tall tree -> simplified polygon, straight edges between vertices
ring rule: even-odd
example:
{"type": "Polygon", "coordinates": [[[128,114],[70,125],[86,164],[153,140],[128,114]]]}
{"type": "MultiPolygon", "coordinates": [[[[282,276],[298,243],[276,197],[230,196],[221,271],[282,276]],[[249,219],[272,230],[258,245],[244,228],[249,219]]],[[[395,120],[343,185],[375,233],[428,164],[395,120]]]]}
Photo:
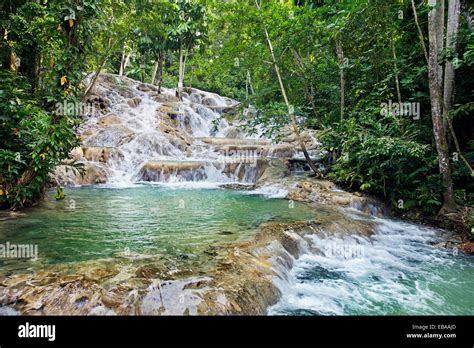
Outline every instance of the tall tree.
{"type": "MultiPolygon", "coordinates": [[[[294,133],[302,151],[307,162],[309,166],[315,175],[319,176],[320,172],[315,165],[311,159],[309,155],[304,142],[301,136],[294,112],[294,106],[291,105],[289,101],[283,81],[280,73],[280,69],[276,58],[271,40],[265,23],[263,23],[263,29],[270,54],[271,54],[272,64],[274,68],[278,80],[281,93],[287,108],[293,132],[294,133]]],[[[261,10],[261,4],[256,0],[255,1],[258,9],[261,10]]]]}
{"type": "MultiPolygon", "coordinates": [[[[449,0],[446,42],[446,47],[450,56],[454,56],[457,50],[457,39],[459,27],[460,13],[460,0],[449,0]]],[[[449,112],[452,106],[454,97],[455,72],[451,59],[448,59],[445,64],[444,83],[444,102],[446,109],[444,110],[445,118],[449,117],[449,112]]]]}
{"type": "Polygon", "coordinates": [[[428,14],[429,55],[428,56],[428,68],[433,130],[434,137],[438,155],[439,169],[442,177],[443,193],[443,211],[449,211],[454,209],[456,205],[454,200],[453,185],[449,160],[449,151],[443,119],[443,97],[441,93],[442,79],[442,67],[438,61],[439,55],[443,49],[444,35],[444,0],[429,0],[429,4],[431,8],[428,14]]]}

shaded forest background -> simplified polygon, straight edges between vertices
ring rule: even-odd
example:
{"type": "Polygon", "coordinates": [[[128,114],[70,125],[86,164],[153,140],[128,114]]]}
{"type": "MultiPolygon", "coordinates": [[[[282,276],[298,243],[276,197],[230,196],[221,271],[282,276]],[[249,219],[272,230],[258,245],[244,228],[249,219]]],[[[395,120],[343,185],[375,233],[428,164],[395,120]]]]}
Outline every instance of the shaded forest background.
{"type": "Polygon", "coordinates": [[[319,135],[328,155],[325,161],[328,169],[325,175],[346,189],[361,191],[381,197],[396,210],[435,214],[443,207],[451,209],[458,205],[474,206],[474,185],[472,171],[474,160],[473,84],[474,54],[473,11],[464,0],[397,1],[262,1],[172,0],[168,1],[58,0],[2,0],[0,7],[0,208],[29,206],[43,195],[51,169],[68,158],[68,153],[79,143],[74,131],[82,119],[73,113],[54,113],[57,103],[85,103],[99,71],[118,74],[157,85],[181,89],[191,86],[240,100],[242,108],[252,105],[257,113],[239,113],[249,131],[262,126],[268,136],[278,139],[283,126],[295,120],[298,129],[311,128],[320,130],[319,135]],[[419,115],[384,112],[384,104],[404,103],[419,107],[419,115]],[[451,195],[446,183],[448,173],[452,183],[451,195]]]}

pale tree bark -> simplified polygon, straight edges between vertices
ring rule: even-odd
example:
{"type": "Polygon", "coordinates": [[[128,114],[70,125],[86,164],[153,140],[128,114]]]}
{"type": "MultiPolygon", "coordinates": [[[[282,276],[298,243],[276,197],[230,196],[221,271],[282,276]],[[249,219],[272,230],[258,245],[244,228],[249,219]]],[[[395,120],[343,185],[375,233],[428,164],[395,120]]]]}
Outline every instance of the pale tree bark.
{"type": "Polygon", "coordinates": [[[182,89],[180,88],[183,88],[183,78],[182,80],[183,72],[183,49],[182,45],[180,45],[179,52],[179,67],[178,86],[178,91],[182,89]]]}
{"type": "Polygon", "coordinates": [[[91,82],[84,92],[83,97],[82,95],[82,100],[85,100],[94,87],[98,78],[108,59],[110,55],[113,51],[114,50],[114,46],[113,39],[109,37],[108,44],[108,45],[100,64],[99,65],[94,74],[91,82]]]}
{"type": "Polygon", "coordinates": [[[120,63],[119,76],[123,76],[124,70],[124,64],[126,55],[125,52],[125,45],[124,43],[122,50],[121,62],[120,63]]]}
{"type": "MultiPolygon", "coordinates": [[[[296,137],[302,151],[307,162],[309,166],[316,176],[322,175],[318,169],[312,161],[308,153],[305,145],[302,139],[296,119],[294,114],[294,110],[288,99],[284,85],[276,58],[271,40],[265,25],[263,23],[263,28],[270,53],[271,54],[272,62],[279,84],[281,93],[288,110],[288,113],[291,124],[292,129],[296,137]]],[[[257,0],[255,1],[259,10],[261,7],[257,0]]]]}
{"type": "Polygon", "coordinates": [[[452,179],[449,160],[448,146],[445,131],[443,124],[443,97],[441,93],[442,77],[442,68],[438,63],[438,56],[443,45],[444,38],[439,39],[439,35],[443,34],[442,27],[440,31],[439,25],[444,25],[444,17],[442,11],[444,11],[443,0],[429,0],[429,5],[433,7],[428,14],[429,50],[428,63],[429,81],[433,129],[434,136],[438,155],[439,169],[442,177],[443,191],[443,204],[442,211],[449,211],[454,209],[456,205],[454,200],[452,179]]]}
{"type": "Polygon", "coordinates": [[[132,49],[129,48],[127,53],[127,46],[128,45],[124,44],[122,50],[122,54],[119,72],[119,76],[123,76],[128,65],[129,64],[132,52],[132,49]]]}
{"type": "Polygon", "coordinates": [[[252,83],[250,71],[248,70],[247,69],[246,82],[246,96],[248,100],[249,94],[254,95],[255,93],[252,83]]]}
{"type": "Polygon", "coordinates": [[[159,68],[159,64],[158,61],[155,61],[152,74],[151,79],[151,84],[154,85],[155,83],[156,78],[158,69],[159,68]]]}
{"type": "Polygon", "coordinates": [[[130,59],[132,54],[132,50],[130,50],[126,56],[123,65],[122,75],[125,74],[125,71],[128,66],[130,62],[130,59]]]}
{"type": "Polygon", "coordinates": [[[184,86],[184,81],[186,64],[187,54],[186,49],[181,43],[179,51],[179,70],[178,89],[178,94],[184,86]]]}
{"type": "MultiPolygon", "coordinates": [[[[450,50],[453,53],[455,53],[457,49],[457,36],[459,28],[460,10],[460,0],[449,0],[448,15],[447,30],[446,43],[446,48],[450,50]]],[[[449,112],[452,106],[454,99],[454,95],[455,73],[454,68],[451,61],[446,61],[445,67],[444,86],[444,102],[446,106],[447,110],[444,110],[446,119],[449,116],[449,112]]]]}
{"type": "MultiPolygon", "coordinates": [[[[471,176],[474,176],[474,171],[469,163],[463,155],[460,148],[451,120],[448,116],[445,120],[447,124],[453,141],[458,155],[461,159],[471,174],[471,176]]],[[[423,34],[418,20],[417,12],[414,0],[411,0],[412,7],[414,15],[416,25],[419,33],[419,37],[422,48],[425,55],[427,65],[429,66],[430,63],[429,60],[423,34]]],[[[443,94],[442,86],[440,80],[440,84],[436,85],[437,92],[441,97],[443,94]]],[[[443,110],[447,110],[448,108],[444,102],[444,98],[442,98],[442,106],[443,110]]],[[[443,111],[443,115],[447,114],[443,111]]]]}
{"type": "Polygon", "coordinates": [[[339,40],[336,40],[336,47],[339,65],[340,75],[340,116],[341,122],[344,118],[345,104],[345,81],[344,66],[345,62],[344,53],[342,45],[339,40]]]}
{"type": "Polygon", "coordinates": [[[396,85],[397,96],[398,100],[400,106],[402,102],[401,92],[400,90],[399,77],[398,65],[397,58],[396,49],[393,40],[392,40],[391,44],[392,48],[392,52],[394,63],[395,85],[396,83],[396,85]]]}

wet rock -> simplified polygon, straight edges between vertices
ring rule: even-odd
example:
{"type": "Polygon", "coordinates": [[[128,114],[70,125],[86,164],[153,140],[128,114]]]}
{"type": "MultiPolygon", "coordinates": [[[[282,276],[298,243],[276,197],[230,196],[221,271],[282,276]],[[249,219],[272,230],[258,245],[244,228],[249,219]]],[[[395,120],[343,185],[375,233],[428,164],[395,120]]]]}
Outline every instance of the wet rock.
{"type": "Polygon", "coordinates": [[[85,278],[83,277],[85,276],[75,274],[74,275],[70,275],[64,276],[61,280],[60,285],[63,286],[64,286],[70,283],[79,281],[85,278]]]}
{"type": "Polygon", "coordinates": [[[4,306],[14,304],[18,301],[18,291],[11,287],[0,286],[0,306],[4,306]]]}
{"type": "Polygon", "coordinates": [[[256,186],[252,184],[231,183],[230,183],[229,184],[225,184],[219,185],[219,187],[227,189],[236,190],[249,191],[254,190],[256,186]]]}
{"type": "Polygon", "coordinates": [[[74,160],[79,161],[83,158],[84,154],[82,149],[81,147],[77,147],[73,149],[70,154],[70,158],[74,160]]]}
{"type": "Polygon", "coordinates": [[[165,94],[161,93],[163,94],[158,94],[153,97],[154,100],[159,103],[178,103],[179,101],[179,99],[174,95],[169,94],[165,94]]]}
{"type": "Polygon", "coordinates": [[[311,178],[306,178],[296,183],[295,187],[289,187],[287,198],[291,200],[316,203],[342,207],[351,207],[369,215],[382,216],[388,213],[388,210],[383,203],[378,201],[374,198],[355,193],[346,192],[338,189],[332,182],[325,180],[319,180],[311,178]]]}
{"type": "Polygon", "coordinates": [[[123,156],[120,150],[115,148],[101,147],[82,147],[82,159],[89,161],[106,163],[113,158],[122,158],[123,156]]]}
{"type": "Polygon", "coordinates": [[[216,257],[214,256],[218,256],[218,248],[214,246],[210,246],[205,250],[204,249],[203,253],[209,256],[216,257]]]}
{"type": "Polygon", "coordinates": [[[159,267],[156,265],[145,265],[138,268],[135,273],[135,276],[141,278],[163,278],[163,277],[166,273],[163,267],[159,267]]]}
{"type": "Polygon", "coordinates": [[[92,94],[87,98],[86,103],[90,105],[93,105],[96,110],[105,111],[109,110],[109,109],[111,105],[111,101],[107,98],[103,96],[95,94],[92,94]]]}
{"type": "Polygon", "coordinates": [[[202,169],[204,165],[203,162],[197,161],[150,161],[145,164],[141,169],[138,175],[143,181],[160,181],[160,177],[162,179],[172,174],[176,175],[177,174],[191,176],[194,174],[200,175],[196,170],[202,169]]]}
{"type": "Polygon", "coordinates": [[[52,290],[49,297],[44,298],[42,310],[43,314],[48,315],[56,314],[57,315],[87,315],[91,313],[92,309],[101,305],[102,304],[100,300],[103,290],[99,286],[94,283],[83,280],[73,282],[69,283],[62,287],[52,290]]]}
{"type": "Polygon", "coordinates": [[[100,127],[107,127],[111,125],[115,125],[120,124],[122,123],[121,118],[114,114],[110,114],[99,119],[98,123],[100,127]]]}
{"type": "Polygon", "coordinates": [[[104,267],[95,266],[93,267],[87,267],[84,272],[84,277],[86,280],[95,281],[95,282],[104,280],[105,279],[115,276],[118,272],[117,270],[109,269],[108,269],[104,267]]]}
{"type": "Polygon", "coordinates": [[[223,231],[218,234],[222,235],[233,235],[234,233],[230,231],[223,231]]]}
{"type": "Polygon", "coordinates": [[[176,118],[180,113],[179,103],[167,103],[162,105],[156,110],[160,113],[165,114],[172,118],[172,119],[176,119],[176,118]]]}
{"type": "Polygon", "coordinates": [[[290,174],[287,161],[282,159],[271,159],[265,169],[261,173],[258,178],[257,185],[267,184],[274,183],[283,178],[284,178],[290,174]]]}
{"type": "Polygon", "coordinates": [[[65,186],[88,185],[105,183],[107,180],[109,174],[107,168],[101,164],[97,163],[88,163],[83,165],[83,171],[79,172],[68,167],[64,165],[59,166],[55,168],[55,170],[51,176],[54,185],[59,186],[65,186]]]}
{"type": "Polygon", "coordinates": [[[474,254],[474,243],[470,242],[467,242],[462,244],[462,249],[465,253],[470,254],[474,254]]]}
{"type": "Polygon", "coordinates": [[[98,131],[94,129],[85,129],[80,135],[80,139],[83,141],[95,134],[98,131]]]}
{"type": "Polygon", "coordinates": [[[224,145],[242,146],[249,145],[247,146],[264,145],[270,145],[270,141],[266,139],[246,139],[224,138],[220,138],[205,137],[201,138],[197,138],[197,140],[199,140],[207,144],[213,145],[226,146],[224,145]]]}
{"type": "Polygon", "coordinates": [[[206,96],[201,100],[201,104],[209,107],[218,106],[218,102],[217,99],[211,96],[206,96]]]}
{"type": "Polygon", "coordinates": [[[133,98],[128,100],[127,103],[130,107],[134,108],[138,107],[141,103],[142,102],[141,98],[137,97],[135,97],[133,98]]]}
{"type": "Polygon", "coordinates": [[[197,104],[201,104],[202,102],[202,97],[199,93],[191,92],[189,96],[190,101],[197,104]]]}
{"type": "Polygon", "coordinates": [[[87,146],[98,147],[118,147],[128,143],[135,137],[135,133],[127,127],[123,125],[111,125],[106,128],[101,129],[96,133],[83,141],[83,145],[87,146]]]}
{"type": "Polygon", "coordinates": [[[146,92],[157,91],[157,87],[149,84],[148,84],[143,83],[139,84],[137,88],[139,91],[146,92]]]}
{"type": "Polygon", "coordinates": [[[235,139],[239,137],[240,136],[240,132],[238,128],[236,127],[230,127],[226,133],[226,137],[231,139],[235,139]]]}

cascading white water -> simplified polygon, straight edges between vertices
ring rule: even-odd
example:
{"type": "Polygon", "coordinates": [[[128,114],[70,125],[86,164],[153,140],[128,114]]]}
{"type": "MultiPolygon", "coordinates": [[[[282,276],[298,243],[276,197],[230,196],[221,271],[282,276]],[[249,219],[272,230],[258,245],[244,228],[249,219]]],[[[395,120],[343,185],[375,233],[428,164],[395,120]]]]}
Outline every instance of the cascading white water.
{"type": "Polygon", "coordinates": [[[172,183],[202,181],[209,183],[226,183],[233,182],[254,183],[256,179],[256,167],[243,162],[236,166],[229,165],[229,159],[226,152],[214,144],[212,140],[228,139],[235,138],[252,145],[253,137],[240,131],[236,124],[231,124],[222,116],[222,111],[236,105],[235,101],[215,94],[194,89],[188,90],[178,101],[174,90],[163,88],[160,95],[156,92],[153,86],[141,84],[133,80],[106,75],[108,79],[117,79],[112,83],[99,83],[97,87],[98,94],[110,100],[110,109],[108,114],[96,113],[87,118],[81,128],[82,133],[88,131],[93,134],[83,139],[83,145],[88,147],[113,149],[117,155],[111,157],[105,162],[108,173],[107,183],[115,185],[128,185],[141,181],[152,181],[172,183]],[[127,93],[120,93],[120,83],[127,84],[127,93]],[[112,124],[102,121],[103,118],[113,120],[112,124]],[[101,122],[106,123],[101,128],[101,122]]]}
{"type": "Polygon", "coordinates": [[[405,222],[380,218],[374,218],[377,225],[375,234],[369,237],[343,233],[336,235],[309,234],[301,241],[302,255],[297,259],[286,253],[275,262],[278,269],[273,281],[283,294],[279,302],[268,310],[270,315],[408,315],[473,314],[474,304],[471,296],[460,295],[466,290],[474,288],[474,281],[472,277],[472,263],[468,256],[448,250],[435,247],[429,244],[442,239],[441,231],[405,222]]]}

